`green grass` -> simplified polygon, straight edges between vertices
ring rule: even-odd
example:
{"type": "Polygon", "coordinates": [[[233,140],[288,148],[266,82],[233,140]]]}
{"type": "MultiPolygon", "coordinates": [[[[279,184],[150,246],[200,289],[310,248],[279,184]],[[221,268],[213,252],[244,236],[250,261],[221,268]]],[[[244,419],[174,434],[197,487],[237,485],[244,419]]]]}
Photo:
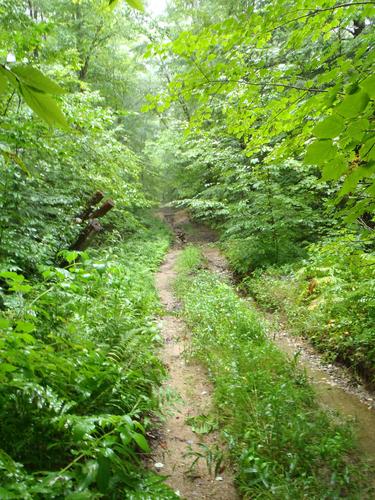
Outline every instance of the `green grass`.
{"type": "MultiPolygon", "coordinates": [[[[160,308],[152,277],[169,245],[169,233],[160,223],[147,221],[148,227],[139,227],[133,237],[124,239],[120,234],[111,234],[101,248],[82,255],[78,263],[71,262],[69,268],[43,267],[39,279],[30,283],[19,274],[5,273],[2,296],[4,309],[0,325],[0,497],[6,499],[47,499],[54,498],[76,500],[100,498],[113,499],[137,499],[176,498],[159,477],[144,470],[138,454],[149,451],[145,433],[151,425],[150,417],[158,410],[157,390],[164,375],[164,368],[156,355],[156,349],[161,341],[154,317],[160,308]]],[[[70,261],[74,256],[70,253],[64,257],[70,261]]]]}
{"type": "Polygon", "coordinates": [[[176,290],[184,305],[183,315],[192,331],[192,353],[208,370],[214,386],[214,399],[216,412],[236,469],[239,488],[245,498],[280,499],[303,499],[366,498],[367,493],[356,463],[356,455],[351,428],[337,417],[333,418],[320,409],[304,374],[277,349],[265,336],[263,326],[256,312],[243,300],[239,298],[233,289],[218,276],[207,271],[199,269],[199,250],[187,247],[179,261],[180,274],[176,284],[176,290]]]}
{"type": "Polygon", "coordinates": [[[177,268],[179,275],[177,279],[180,277],[185,280],[187,274],[193,273],[201,267],[203,262],[201,250],[197,247],[192,245],[188,245],[184,250],[182,257],[179,258],[177,262],[177,268]]]}

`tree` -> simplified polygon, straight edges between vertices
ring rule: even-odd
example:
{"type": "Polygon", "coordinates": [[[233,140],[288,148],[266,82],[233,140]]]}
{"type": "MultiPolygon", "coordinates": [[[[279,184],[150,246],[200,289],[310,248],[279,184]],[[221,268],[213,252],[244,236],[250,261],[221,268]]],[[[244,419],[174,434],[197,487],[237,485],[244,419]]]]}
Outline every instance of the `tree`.
{"type": "Polygon", "coordinates": [[[303,0],[293,4],[292,10],[286,0],[253,3],[245,13],[241,5],[223,21],[209,24],[193,23],[191,30],[183,31],[169,43],[155,49],[159,57],[174,58],[184,62],[185,68],[177,73],[164,92],[150,105],[162,111],[173,100],[177,102],[182,97],[193,104],[194,112],[189,125],[191,130],[205,128],[216,121],[220,114],[229,133],[243,142],[246,155],[268,165],[277,164],[291,158],[321,167],[323,179],[337,181],[338,191],[336,200],[346,204],[350,221],[372,210],[374,187],[374,139],[370,124],[373,112],[374,78],[371,74],[373,59],[369,48],[373,41],[371,17],[374,11],[373,2],[357,2],[338,4],[332,1],[319,8],[316,3],[303,0]]]}

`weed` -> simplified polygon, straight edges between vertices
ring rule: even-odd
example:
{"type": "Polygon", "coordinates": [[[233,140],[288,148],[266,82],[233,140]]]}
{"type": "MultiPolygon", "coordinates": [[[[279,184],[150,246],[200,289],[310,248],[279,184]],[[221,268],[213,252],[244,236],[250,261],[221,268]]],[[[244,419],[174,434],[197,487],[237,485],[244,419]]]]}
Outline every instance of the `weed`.
{"type": "Polygon", "coordinates": [[[311,247],[309,259],[297,266],[280,268],[271,268],[265,271],[256,272],[252,277],[245,280],[246,287],[256,298],[259,304],[266,308],[279,311],[286,320],[291,331],[306,337],[320,350],[324,352],[329,360],[345,363],[353,371],[359,374],[369,382],[375,385],[375,353],[374,349],[375,335],[374,325],[375,315],[375,294],[374,255],[365,250],[365,243],[370,246],[373,236],[367,236],[367,240],[362,241],[350,234],[344,233],[338,237],[330,239],[311,247]]]}
{"type": "Polygon", "coordinates": [[[186,421],[187,424],[191,426],[193,432],[197,434],[208,434],[212,432],[218,428],[218,424],[216,419],[210,415],[199,415],[194,417],[189,417],[186,421]]]}
{"type": "Polygon", "coordinates": [[[190,477],[195,477],[196,475],[195,468],[200,459],[205,461],[210,475],[218,475],[222,468],[225,456],[221,447],[217,445],[207,445],[203,443],[198,443],[199,449],[198,451],[197,449],[193,450],[190,445],[188,452],[184,455],[187,457],[194,457],[194,458],[186,474],[190,477]]]}

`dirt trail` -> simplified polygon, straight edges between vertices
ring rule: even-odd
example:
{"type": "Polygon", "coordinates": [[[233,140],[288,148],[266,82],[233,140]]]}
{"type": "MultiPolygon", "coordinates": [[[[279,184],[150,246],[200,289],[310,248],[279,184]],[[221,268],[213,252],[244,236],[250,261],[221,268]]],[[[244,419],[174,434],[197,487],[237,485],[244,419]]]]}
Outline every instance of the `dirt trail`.
{"type": "MultiPolygon", "coordinates": [[[[156,285],[161,301],[167,312],[161,321],[161,330],[165,342],[161,356],[169,371],[169,378],[165,387],[167,393],[171,394],[171,402],[165,410],[166,416],[157,448],[152,452],[152,465],[160,474],[169,476],[167,483],[185,499],[197,499],[234,500],[238,498],[234,485],[233,476],[229,468],[224,468],[216,477],[208,471],[206,459],[199,459],[195,467],[191,468],[192,463],[196,457],[192,452],[203,452],[200,442],[211,449],[220,445],[219,435],[215,432],[203,436],[195,434],[186,420],[191,417],[209,413],[211,405],[211,398],[212,388],[202,367],[195,363],[187,360],[184,353],[189,344],[189,334],[183,322],[176,315],[179,305],[173,294],[173,282],[176,276],[175,265],[178,256],[182,249],[176,246],[168,254],[165,261],[156,276],[156,285]],[[162,463],[163,467],[159,468],[162,463]]],[[[178,236],[178,219],[169,220],[178,236]]]]}
{"type": "MultiPolygon", "coordinates": [[[[234,489],[232,475],[227,471],[221,474],[223,481],[218,482],[208,474],[207,468],[203,462],[197,468],[193,477],[186,474],[192,459],[183,455],[191,448],[199,451],[198,443],[203,441],[195,435],[185,421],[190,416],[206,413],[210,406],[211,387],[202,368],[194,364],[185,362],[183,352],[189,341],[184,324],[173,314],[179,307],[172,292],[172,283],[176,275],[174,265],[181,249],[175,247],[168,255],[157,276],[156,281],[161,300],[169,313],[162,320],[162,330],[165,340],[163,359],[169,368],[170,376],[168,387],[180,394],[181,399],[175,406],[175,413],[168,416],[164,429],[164,436],[153,457],[154,463],[159,461],[165,465],[160,473],[171,476],[168,483],[186,499],[198,498],[203,499],[229,500],[238,498],[234,489]]],[[[290,358],[298,354],[298,364],[305,370],[321,404],[328,409],[339,412],[346,417],[355,419],[360,450],[367,459],[375,463],[375,423],[374,396],[361,385],[353,381],[352,377],[341,367],[323,362],[321,358],[305,340],[291,336],[279,322],[270,327],[270,337],[290,358]]],[[[200,244],[210,270],[221,274],[231,279],[231,274],[226,259],[215,246],[208,244],[217,241],[217,235],[205,226],[192,224],[189,220],[186,212],[163,211],[160,215],[172,226],[176,234],[179,245],[189,242],[200,244]]],[[[217,442],[217,434],[210,434],[205,441],[208,445],[217,442]]]]}

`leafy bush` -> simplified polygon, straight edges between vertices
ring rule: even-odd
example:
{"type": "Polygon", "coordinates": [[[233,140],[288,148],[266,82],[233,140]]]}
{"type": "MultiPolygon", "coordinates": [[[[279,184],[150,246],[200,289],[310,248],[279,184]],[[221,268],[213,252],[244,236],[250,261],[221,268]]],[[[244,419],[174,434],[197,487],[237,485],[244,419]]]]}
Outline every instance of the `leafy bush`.
{"type": "MultiPolygon", "coordinates": [[[[139,158],[119,139],[125,130],[116,123],[116,116],[112,110],[102,107],[103,99],[95,92],[73,94],[66,98],[65,108],[80,130],[69,134],[49,130],[44,124],[31,120],[26,108],[17,115],[15,111],[4,118],[3,126],[13,131],[0,140],[0,151],[7,152],[5,156],[0,154],[0,164],[3,174],[0,181],[0,253],[3,269],[21,270],[27,274],[35,272],[39,263],[53,264],[57,253],[71,244],[82,227],[75,220],[95,191],[102,190],[106,198],[114,198],[117,211],[148,207],[150,202],[145,199],[140,181],[141,164],[139,158]],[[18,155],[7,155],[14,150],[18,150],[18,155]]],[[[117,221],[126,221],[125,217],[117,217],[117,221]]]]}
{"type": "Polygon", "coordinates": [[[280,310],[287,319],[292,330],[308,338],[331,359],[343,362],[371,382],[375,384],[375,333],[374,329],[375,313],[375,258],[371,251],[373,240],[371,233],[358,236],[349,232],[344,232],[336,237],[332,237],[310,247],[309,258],[300,266],[294,266],[293,270],[279,268],[257,273],[246,281],[247,286],[262,305],[280,310]]]}
{"type": "Polygon", "coordinates": [[[247,159],[239,141],[226,135],[220,126],[198,134],[193,129],[186,138],[170,130],[162,134],[157,144],[153,144],[154,150],[150,160],[165,173],[165,196],[174,197],[173,205],[188,208],[193,217],[206,222],[219,230],[227,256],[236,272],[243,274],[249,273],[258,267],[291,262],[306,255],[306,246],[317,239],[334,222],[323,211],[321,201],[329,195],[330,189],[327,183],[317,181],[319,176],[317,168],[304,166],[300,161],[289,159],[274,165],[263,165],[261,156],[247,159]],[[171,159],[165,144],[168,138],[179,153],[171,159]]]}
{"type": "MultiPolygon", "coordinates": [[[[2,272],[3,286],[1,295],[4,309],[1,321],[0,354],[1,358],[0,371],[0,468],[1,496],[5,498],[127,498],[132,492],[152,490],[152,474],[144,474],[136,451],[148,452],[148,445],[145,436],[151,413],[157,410],[156,388],[165,370],[153,352],[159,341],[159,333],[154,321],[154,316],[159,307],[153,284],[152,272],[159,263],[169,243],[169,236],[163,227],[154,224],[152,229],[145,229],[127,242],[112,235],[109,247],[89,254],[82,253],[77,263],[77,252],[65,252],[65,258],[71,264],[66,268],[40,266],[42,281],[29,281],[16,272],[2,272]]],[[[156,482],[155,491],[165,491],[165,498],[172,498],[164,486],[156,482]]]]}

